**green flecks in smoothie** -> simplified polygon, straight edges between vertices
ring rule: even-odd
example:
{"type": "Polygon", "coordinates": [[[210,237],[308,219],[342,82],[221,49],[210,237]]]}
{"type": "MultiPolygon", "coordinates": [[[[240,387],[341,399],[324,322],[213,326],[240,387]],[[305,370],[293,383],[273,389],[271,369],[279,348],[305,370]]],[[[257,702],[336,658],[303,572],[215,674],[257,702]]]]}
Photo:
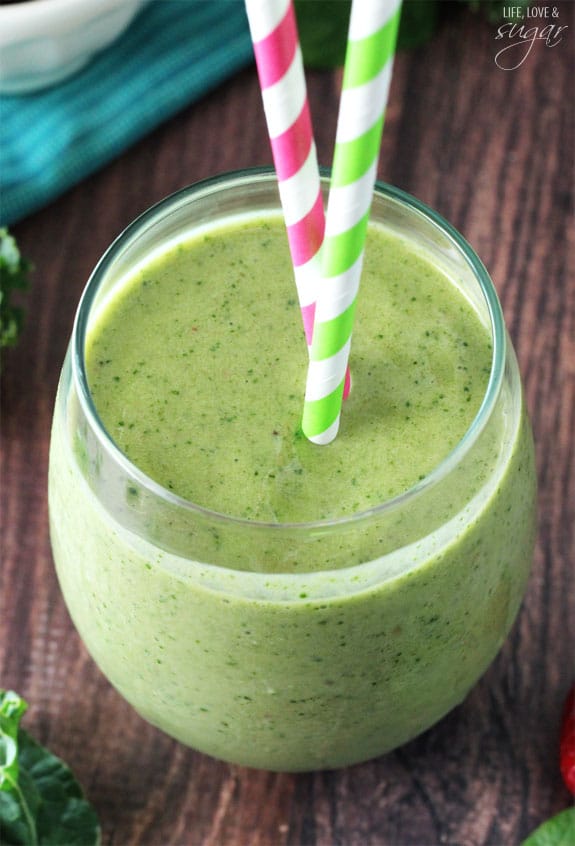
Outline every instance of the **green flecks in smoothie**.
{"type": "Polygon", "coordinates": [[[339,435],[328,448],[311,445],[300,429],[307,361],[307,353],[284,228],[279,218],[271,223],[253,220],[223,228],[177,246],[148,265],[143,275],[133,277],[111,300],[90,333],[87,346],[88,375],[95,404],[112,438],[132,461],[156,481],[185,498],[216,511],[256,520],[285,522],[332,518],[367,509],[414,486],[455,447],[470,425],[484,395],[491,364],[491,338],[473,309],[443,273],[396,236],[376,227],[370,228],[355,322],[351,357],[352,393],[344,405],[339,435]]]}

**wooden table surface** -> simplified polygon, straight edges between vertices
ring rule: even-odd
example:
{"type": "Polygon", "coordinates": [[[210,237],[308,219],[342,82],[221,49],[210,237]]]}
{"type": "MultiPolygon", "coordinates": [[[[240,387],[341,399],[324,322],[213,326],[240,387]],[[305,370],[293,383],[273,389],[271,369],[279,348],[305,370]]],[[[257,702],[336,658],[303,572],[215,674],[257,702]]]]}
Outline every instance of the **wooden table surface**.
{"type": "MultiPolygon", "coordinates": [[[[122,228],[146,207],[183,185],[226,170],[271,162],[255,69],[246,69],[142,140],[112,163],[44,209],[12,227],[23,251],[36,265],[22,342],[3,356],[2,475],[3,555],[0,606],[0,680],[30,700],[25,726],[71,765],[100,814],[104,845],[125,846],[431,846],[438,844],[516,846],[538,824],[570,803],[558,771],[558,733],[563,698],[574,679],[575,557],[573,528],[575,515],[575,299],[572,203],[574,122],[573,93],[575,21],[570,3],[559,3],[563,23],[569,27],[561,44],[537,43],[518,69],[506,72],[495,65],[496,29],[463,9],[445,20],[435,38],[423,47],[397,56],[378,176],[421,198],[453,222],[477,250],[494,279],[518,356],[535,433],[540,491],[540,525],[532,575],[521,614],[496,661],[462,705],[420,738],[378,760],[339,771],[297,775],[260,772],[223,764],[179,745],[142,721],[109,685],[88,656],[68,617],[53,570],[48,535],[46,480],[50,422],[57,381],[80,292],[97,259],[122,228]]],[[[321,164],[330,164],[339,94],[339,72],[309,72],[309,92],[321,164]]]]}

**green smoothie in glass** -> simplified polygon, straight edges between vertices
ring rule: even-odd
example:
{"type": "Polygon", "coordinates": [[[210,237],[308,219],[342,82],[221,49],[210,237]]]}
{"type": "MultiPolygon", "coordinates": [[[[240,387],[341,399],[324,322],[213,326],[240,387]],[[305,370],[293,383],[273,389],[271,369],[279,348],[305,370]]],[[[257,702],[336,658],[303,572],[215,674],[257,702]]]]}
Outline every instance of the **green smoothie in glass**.
{"type": "Polygon", "coordinates": [[[516,366],[492,283],[467,244],[438,216],[395,188],[376,187],[351,354],[352,389],[336,440],[326,448],[310,444],[300,432],[307,352],[274,176],[266,171],[228,175],[177,193],[138,219],[112,246],[95,271],[81,303],[56,405],[50,461],[50,513],[54,556],[64,595],[82,639],[109,680],[146,719],[186,744],[217,757],[248,766],[291,771],[343,766],[382,754],[422,732],[460,702],[497,653],[517,613],[529,570],[533,545],[535,488],[532,447],[516,366]]]}

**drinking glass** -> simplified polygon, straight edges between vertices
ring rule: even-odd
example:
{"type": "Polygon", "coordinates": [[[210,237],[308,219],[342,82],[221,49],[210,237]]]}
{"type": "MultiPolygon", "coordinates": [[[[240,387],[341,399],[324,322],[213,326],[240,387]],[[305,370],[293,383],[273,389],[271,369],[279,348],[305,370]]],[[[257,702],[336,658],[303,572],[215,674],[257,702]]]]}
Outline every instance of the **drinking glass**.
{"type": "Polygon", "coordinates": [[[276,177],[271,169],[226,174],[180,190],[144,213],[113,242],[96,267],[81,298],[58,390],[51,442],[49,484],[51,539],[57,572],[67,606],[84,643],[106,677],[146,720],[188,745],[216,757],[247,766],[286,772],[340,767],[378,756],[420,734],[460,703],[497,654],[518,611],[530,569],[535,529],[535,478],[532,440],[516,361],[493,284],[473,249],[442,217],[412,197],[388,185],[376,184],[371,219],[404,239],[441,269],[466,297],[492,335],[492,368],[480,409],[464,437],[442,462],[408,491],[365,511],[339,519],[291,524],[253,522],[214,512],[181,498],[152,480],[123,454],[104,427],[91,394],[85,359],[86,337],[102,304],[134,267],[196,231],[242,215],[281,215],[276,177]]]}

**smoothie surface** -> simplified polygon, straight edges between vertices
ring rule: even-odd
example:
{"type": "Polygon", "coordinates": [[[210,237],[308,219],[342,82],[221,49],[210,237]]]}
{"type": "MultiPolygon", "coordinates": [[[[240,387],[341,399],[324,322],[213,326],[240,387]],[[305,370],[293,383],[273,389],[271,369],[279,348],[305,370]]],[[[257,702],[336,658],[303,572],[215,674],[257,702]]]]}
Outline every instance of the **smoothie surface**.
{"type": "Polygon", "coordinates": [[[453,449],[469,427],[480,406],[489,376],[492,355],[491,336],[468,301],[441,271],[399,237],[376,225],[370,227],[354,328],[351,357],[352,392],[344,404],[339,435],[327,448],[313,445],[300,433],[307,353],[286,237],[281,217],[233,222],[175,245],[127,279],[108,300],[88,336],[86,353],[88,378],[95,405],[111,437],[134,464],[167,489],[199,505],[218,512],[259,521],[290,522],[331,519],[366,510],[409,489],[432,470],[453,449]]]}

